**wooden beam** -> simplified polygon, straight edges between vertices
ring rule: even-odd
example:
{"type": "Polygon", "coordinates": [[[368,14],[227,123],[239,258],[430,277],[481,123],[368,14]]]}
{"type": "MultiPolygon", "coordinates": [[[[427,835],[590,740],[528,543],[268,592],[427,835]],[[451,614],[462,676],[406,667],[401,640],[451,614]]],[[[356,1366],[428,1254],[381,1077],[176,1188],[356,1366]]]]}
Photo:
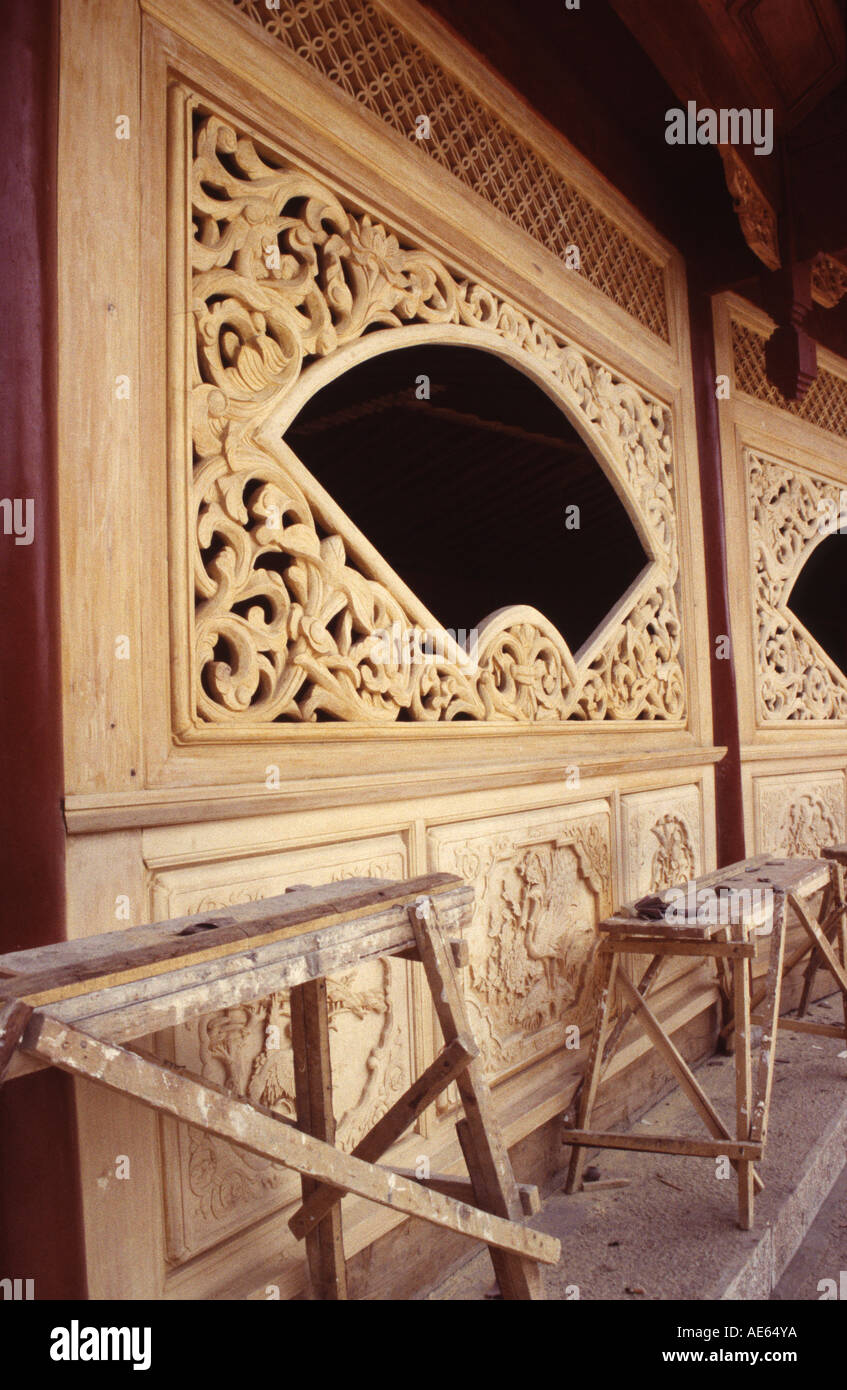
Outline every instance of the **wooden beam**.
{"type": "MultiPolygon", "coordinates": [[[[481,1060],[475,1057],[456,1078],[465,1118],[457,1124],[457,1132],[479,1206],[511,1221],[522,1220],[522,1207],[508,1153],[502,1139],[481,1060]]],[[[450,1043],[470,1032],[464,1000],[450,956],[436,921],[436,909],[431,899],[424,899],[409,908],[409,917],[445,1043],[450,1043]]],[[[540,1271],[535,1263],[491,1248],[492,1263],[504,1298],[512,1300],[537,1300],[543,1297],[540,1271]]]]}
{"type": "Polygon", "coordinates": [[[604,1148],[673,1154],[688,1156],[725,1157],[736,1161],[759,1159],[762,1154],[762,1145],[730,1138],[725,1141],[687,1138],[675,1136],[620,1134],[592,1131],[575,1128],[562,1130],[561,1137],[564,1144],[582,1148],[604,1148]]]}
{"type": "MultiPolygon", "coordinates": [[[[335,1145],[336,1127],[333,1109],[327,991],[326,978],[319,978],[295,987],[290,994],[292,1048],[295,1083],[295,1097],[298,1128],[330,1145],[335,1145]]],[[[320,1301],[347,1300],[347,1286],[340,1205],[335,1204],[307,1236],[307,1253],[313,1296],[320,1301]]],[[[321,1193],[330,1193],[334,1200],[338,1194],[336,1189],[326,1187],[302,1173],[301,1186],[303,1201],[321,1193]]]]}
{"type": "MultiPolygon", "coordinates": [[[[373,1163],[377,1162],[406,1131],[420,1114],[450,1085],[478,1052],[476,1045],[470,1038],[456,1038],[430,1065],[351,1151],[354,1157],[373,1163]]],[[[344,1192],[323,1188],[311,1196],[291,1217],[288,1224],[297,1239],[303,1239],[332,1207],[342,1200],[344,1192]]]]}
{"type": "MultiPolygon", "coordinates": [[[[362,880],[313,888],[295,889],[286,894],[232,908],[225,914],[196,914],[171,921],[91,938],[86,951],[67,951],[68,963],[63,963],[61,948],[52,948],[60,964],[46,971],[32,970],[0,982],[0,999],[25,997],[35,1007],[181,969],[185,969],[312,933],[347,927],[387,912],[402,923],[406,907],[422,893],[439,895],[463,890],[469,906],[474,892],[453,874],[431,874],[404,883],[399,894],[395,882],[362,880]]],[[[15,955],[0,960],[15,968],[15,955]]]]}
{"type": "MultiPolygon", "coordinates": [[[[416,1180],[423,1185],[459,1201],[473,1203],[475,1199],[472,1183],[469,1177],[437,1173],[424,1177],[418,1177],[415,1170],[393,1167],[392,1171],[398,1176],[410,1180],[416,1180]]],[[[542,1200],[537,1187],[531,1184],[519,1183],[517,1185],[524,1214],[528,1216],[536,1215],[542,1210],[542,1200]]]]}
{"type": "Polygon", "coordinates": [[[510,1255],[550,1264],[557,1263],[561,1254],[560,1241],[486,1211],[479,1211],[412,1182],[398,1181],[394,1174],[344,1153],[284,1123],[272,1111],[228,1095],[153,1060],[101,1040],[67,1024],[38,1013],[30,1021],[24,1039],[26,1050],[55,1066],[137,1099],[140,1103],[230,1141],[258,1155],[407,1215],[416,1217],[483,1242],[510,1255]]]}

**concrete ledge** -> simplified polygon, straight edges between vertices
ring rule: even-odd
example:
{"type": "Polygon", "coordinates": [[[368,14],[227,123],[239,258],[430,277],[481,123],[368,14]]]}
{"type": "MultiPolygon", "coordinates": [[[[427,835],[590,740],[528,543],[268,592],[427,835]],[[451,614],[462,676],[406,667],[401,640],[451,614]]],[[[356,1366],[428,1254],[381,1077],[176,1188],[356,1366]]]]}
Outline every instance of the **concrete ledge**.
{"type": "MultiPolygon", "coordinates": [[[[570,1197],[556,1190],[532,1224],[563,1240],[563,1262],[545,1275],[548,1299],[557,1300],[767,1300],[792,1259],[847,1161],[847,1061],[843,1042],[816,1036],[780,1033],[767,1145],[760,1169],[766,1190],[757,1198],[755,1228],[748,1232],[737,1229],[736,1175],[720,1178],[715,1160],[607,1150],[590,1155],[589,1162],[603,1180],[629,1180],[628,1187],[592,1188],[570,1197]]],[[[702,1123],[678,1089],[631,1126],[636,1133],[704,1135],[702,1123]]],[[[698,1078],[729,1127],[734,1130],[734,1059],[715,1056],[698,1069],[698,1078]]],[[[480,1299],[491,1293],[492,1276],[487,1254],[482,1253],[428,1296],[435,1299],[480,1299]]],[[[841,1022],[841,996],[816,1003],[808,1016],[820,1022],[841,1022]]]]}

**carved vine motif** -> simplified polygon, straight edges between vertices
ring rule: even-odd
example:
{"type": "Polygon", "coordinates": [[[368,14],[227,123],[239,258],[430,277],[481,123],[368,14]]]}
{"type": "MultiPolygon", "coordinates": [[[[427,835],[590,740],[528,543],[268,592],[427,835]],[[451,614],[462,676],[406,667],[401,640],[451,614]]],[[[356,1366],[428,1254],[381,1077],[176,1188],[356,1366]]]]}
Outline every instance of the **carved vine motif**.
{"type": "Polygon", "coordinates": [[[194,452],[196,709],[199,725],[266,726],[274,721],[333,719],[372,723],[455,720],[684,719],[685,701],[677,594],[678,563],[670,412],[480,284],[459,280],[433,255],[404,247],[388,229],[343,205],[331,190],[299,168],[265,152],[216,115],[194,116],[192,299],[196,330],[192,398],[194,452]],[[413,642],[386,653],[381,633],[416,630],[400,599],[354,566],[343,537],[327,529],[319,507],[286,466],[284,454],[262,443],[258,431],[310,362],[358,339],[370,326],[455,325],[493,333],[533,359],[555,381],[622,482],[652,542],[655,582],[611,630],[601,652],[578,666],[559,632],[533,608],[508,608],[482,623],[475,660],[445,637],[443,652],[421,659],[413,642]]]}
{"type": "Polygon", "coordinates": [[[752,511],[752,553],[757,631],[757,679],[759,714],[761,720],[829,720],[847,717],[847,677],[834,665],[787,606],[787,597],[804,553],[820,535],[822,519],[840,516],[840,490],[836,485],[792,469],[748,450],[746,454],[752,511]]]}
{"type": "Polygon", "coordinates": [[[584,1024],[593,1016],[595,923],[607,906],[612,888],[607,820],[599,816],[536,832],[529,842],[516,842],[513,834],[477,838],[449,846],[447,867],[474,883],[476,892],[475,928],[470,940],[469,998],[476,1036],[491,1071],[498,1074],[534,1055],[561,1044],[562,1021],[577,1019],[584,1024]]]}

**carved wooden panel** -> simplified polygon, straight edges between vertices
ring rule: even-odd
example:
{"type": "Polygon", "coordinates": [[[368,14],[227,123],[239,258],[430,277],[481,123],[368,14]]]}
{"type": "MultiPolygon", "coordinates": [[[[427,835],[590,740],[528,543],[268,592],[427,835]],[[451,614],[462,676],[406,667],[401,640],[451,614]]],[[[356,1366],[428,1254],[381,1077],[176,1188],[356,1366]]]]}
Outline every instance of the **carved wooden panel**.
{"type": "MultiPolygon", "coordinates": [[[[340,1145],[351,1149],[411,1081],[412,1018],[406,965],[386,959],[329,979],[330,1031],[336,1117],[340,1145]]],[[[166,1245],[169,1260],[182,1263],[299,1197],[299,1179],[288,1171],[189,1126],[162,1121],[166,1245]]],[[[265,856],[217,866],[206,864],[162,872],[156,882],[157,909],[165,916],[214,909],[271,896],[296,883],[321,883],[363,875],[393,878],[407,877],[406,847],[400,835],[386,835],[360,845],[332,846],[265,856]]],[[[257,1002],[224,1010],[174,1030],[163,1043],[174,1061],[290,1118],[295,1114],[293,1063],[291,1051],[289,993],[284,991],[257,1002]]]]}
{"type": "Polygon", "coordinates": [[[835,484],[749,449],[744,451],[751,510],[751,550],[755,604],[757,671],[757,715],[761,722],[806,721],[829,721],[847,718],[847,679],[787,606],[791,588],[805,560],[822,535],[822,520],[841,515],[841,489],[835,484]]]}
{"type": "Polygon", "coordinates": [[[784,410],[804,421],[847,439],[847,380],[819,365],[818,374],[801,401],[787,401],[767,377],[765,359],[765,344],[768,336],[756,332],[749,324],[732,319],[732,351],[736,388],[758,399],[784,410]]]}
{"type": "Polygon", "coordinates": [[[624,874],[623,899],[630,900],[692,878],[704,871],[704,861],[701,794],[698,786],[691,785],[659,792],[647,791],[621,796],[621,827],[624,874]]]}
{"type": "Polygon", "coordinates": [[[776,212],[752,176],[745,160],[735,147],[727,145],[720,148],[727,185],[742,232],[748,245],[765,265],[774,270],[779,268],[780,262],[776,212]]]}
{"type": "Polygon", "coordinates": [[[755,780],[757,851],[789,856],[816,857],[824,845],[843,842],[845,831],[845,786],[843,772],[825,772],[812,776],[760,777],[755,780]]]}
{"type": "Polygon", "coordinates": [[[182,736],[224,726],[238,731],[327,719],[386,725],[401,719],[424,721],[684,720],[686,709],[678,594],[679,568],[672,426],[670,409],[482,284],[463,280],[438,258],[406,244],[392,230],[355,210],[322,181],[186,95],[184,110],[191,148],[192,259],[190,297],[195,326],[192,375],[193,486],[194,664],[182,736]],[[411,642],[385,653],[384,633],[429,627],[428,615],[375,553],[362,564],[368,541],[326,499],[291,451],[278,441],[287,395],[309,370],[377,325],[407,335],[413,326],[446,342],[478,338],[489,350],[493,339],[541,379],[582,431],[623,496],[651,559],[625,603],[576,659],[555,627],[536,610],[516,604],[482,620],[473,658],[440,630],[434,659],[410,659],[411,642]]]}
{"type": "Polygon", "coordinates": [[[431,829],[428,834],[430,866],[459,874],[476,887],[476,905],[469,939],[470,963],[465,979],[471,1020],[491,1077],[500,1078],[563,1045],[563,1028],[570,1020],[589,1025],[595,1001],[593,961],[596,921],[608,911],[611,899],[610,812],[606,802],[592,802],[582,807],[489,818],[431,829]]]}
{"type": "Polygon", "coordinates": [[[525,140],[494,109],[483,102],[376,3],[366,0],[306,0],[296,5],[268,6],[264,0],[231,0],[236,9],[358,101],[548,249],[564,260],[569,244],[580,250],[580,269],[589,282],[663,340],[670,339],[663,266],[525,140]],[[416,138],[416,118],[423,114],[431,121],[429,138],[416,138]]]}

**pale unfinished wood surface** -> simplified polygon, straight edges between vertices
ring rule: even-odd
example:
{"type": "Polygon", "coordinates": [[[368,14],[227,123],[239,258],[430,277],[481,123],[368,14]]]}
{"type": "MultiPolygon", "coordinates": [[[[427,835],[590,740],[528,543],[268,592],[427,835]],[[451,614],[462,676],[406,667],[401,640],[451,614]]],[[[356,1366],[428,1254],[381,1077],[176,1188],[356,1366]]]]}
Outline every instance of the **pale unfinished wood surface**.
{"type": "MultiPolygon", "coordinates": [[[[500,947],[520,950],[521,920],[553,941],[544,1010],[590,1015],[591,987],[580,990],[586,940],[609,905],[655,888],[668,858],[654,837],[672,815],[700,870],[714,863],[713,767],[702,548],[685,280],[681,258],[606,183],[428,17],[400,7],[447,67],[458,64],[477,95],[502,106],[512,126],[663,268],[671,342],[664,343],[481,200],[291,53],[282,55],[222,5],[200,0],[76,0],[62,9],[60,163],[66,174],[60,197],[62,384],[59,415],[63,565],[62,622],[68,845],[68,930],[72,936],[196,912],[207,901],[226,914],[248,894],[275,896],[287,884],[358,873],[393,878],[455,867],[455,856],[508,856],[511,884],[503,937],[473,932],[474,962],[492,996],[498,988],[500,947]],[[182,620],[192,609],[191,535],[176,517],[191,510],[186,465],[190,452],[185,366],[188,199],[178,196],[194,152],[175,138],[167,106],[198,94],[264,149],[275,149],[361,219],[361,212],[461,280],[483,286],[575,351],[593,375],[598,407],[612,413],[602,464],[626,490],[626,460],[615,432],[629,428],[632,391],[669,414],[650,433],[673,446],[672,493],[679,573],[675,581],[687,684],[685,721],[668,728],[615,720],[545,727],[465,721],[436,729],[409,721],[387,729],[328,722],[262,727],[243,737],[223,725],[183,740],[193,647],[182,620]],[[529,867],[536,848],[561,886],[572,874],[572,851],[537,829],[539,808],[555,828],[578,820],[593,832],[598,801],[608,816],[595,866],[578,870],[578,919],[551,894],[568,962],[563,977],[552,970],[559,938],[537,912],[529,867]],[[131,402],[106,399],[118,371],[132,378],[131,402]],[[125,109],[133,122],[130,143],[114,142],[114,117],[125,109]],[[133,661],[113,664],[114,637],[130,635],[133,661]],[[581,788],[563,791],[563,767],[579,767],[581,788]],[[599,891],[584,905],[586,874],[595,870],[599,891]],[[267,764],[279,767],[279,788],[266,786],[267,764]],[[116,900],[127,895],[128,916],[116,917],[116,900]]],[[[303,1275],[285,1223],[294,1206],[270,1181],[266,1205],[237,1194],[222,1217],[200,1217],[185,1134],[121,1098],[83,1083],[76,1088],[81,1129],[88,1276],[93,1297],[129,1290],[137,1297],[263,1296],[265,1279],[291,1297],[303,1275]],[[111,1154],[132,1152],[136,1212],[129,1238],[118,1185],[100,1186],[111,1154]]],[[[159,1028],[172,1028],[174,1056],[216,1076],[222,1063],[188,1022],[201,991],[231,1040],[226,1062],[238,1076],[270,1072],[290,1103],[292,1080],[253,1036],[259,1009],[250,975],[232,962],[220,985],[199,977],[183,995],[170,975],[101,992],[102,1017],[85,1019],[82,998],[51,1006],[90,1031],[135,1037],[150,1002],[159,1028]]],[[[353,987],[363,1018],[335,1061],[351,1134],[358,1139],[390,1065],[429,1064],[436,1049],[431,1011],[414,967],[391,966],[391,987],[369,966],[353,987]],[[373,1036],[378,1019],[393,1019],[384,1047],[373,1036]],[[406,1052],[393,1045],[400,1028],[410,1041],[406,1052]]],[[[576,1082],[577,1056],[554,1046],[511,996],[507,1061],[491,1043],[491,1075],[511,1145],[562,1111],[576,1082]]],[[[586,418],[538,353],[511,336],[505,321],[489,329],[455,322],[428,324],[432,341],[461,341],[508,357],[552,388],[577,424],[586,418]]],[[[670,968],[655,1006],[671,1028],[696,1029],[714,994],[710,978],[690,959],[676,978],[670,968]]],[[[426,1153],[440,1172],[460,1162],[448,1110],[421,1116],[399,1149],[403,1165],[426,1153]]],[[[287,399],[293,410],[317,385],[321,366],[341,370],[426,324],[363,334],[305,370],[287,399]]],[[[396,1213],[350,1200],[353,1254],[399,1222],[396,1213]]],[[[284,943],[265,948],[255,982],[268,992],[301,982],[284,943]]],[[[246,1193],[256,1173],[217,1145],[211,1169],[216,1185],[230,1175],[246,1193]]],[[[494,914],[503,881],[482,868],[478,881],[494,914]]],[[[321,967],[349,970],[344,954],[326,951],[321,967]]],[[[627,1065],[643,1054],[640,1041],[621,1054],[627,1065]]]]}

